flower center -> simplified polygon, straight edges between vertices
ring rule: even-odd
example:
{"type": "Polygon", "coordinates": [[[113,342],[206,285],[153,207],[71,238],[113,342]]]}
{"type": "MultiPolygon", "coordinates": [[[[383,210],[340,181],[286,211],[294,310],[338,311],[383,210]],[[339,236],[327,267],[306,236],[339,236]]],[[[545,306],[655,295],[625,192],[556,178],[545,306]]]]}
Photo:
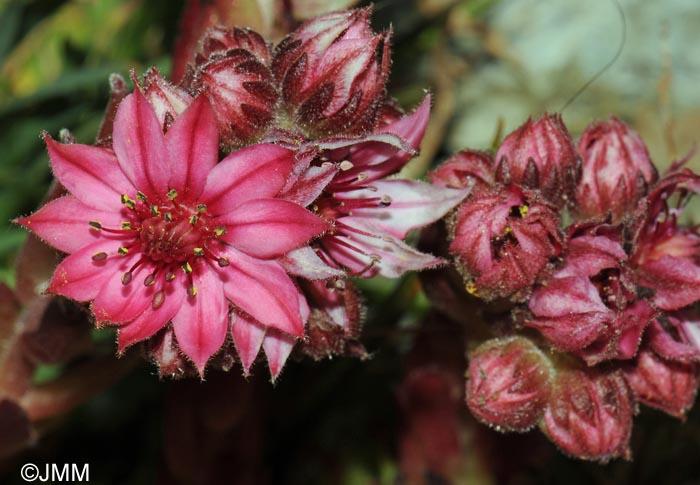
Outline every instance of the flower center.
{"type": "MultiPolygon", "coordinates": [[[[217,262],[220,267],[229,265],[227,258],[217,256],[214,242],[226,232],[225,227],[215,227],[211,225],[211,218],[207,213],[204,204],[193,205],[179,202],[177,192],[170,189],[164,202],[152,205],[143,193],[137,192],[135,200],[124,193],[121,197],[121,202],[129,210],[124,212],[127,220],[123,221],[120,229],[103,227],[99,221],[90,221],[89,226],[94,230],[121,236],[119,240],[122,244],[115,253],[100,252],[92,256],[93,261],[102,261],[111,256],[125,257],[135,251],[141,256],[121,278],[122,284],[127,285],[131,283],[136,269],[145,263],[150,263],[155,268],[153,272],[146,276],[143,282],[144,286],[151,286],[162,280],[165,284],[175,280],[179,268],[189,281],[188,292],[192,298],[198,293],[193,284],[191,275],[195,258],[205,257],[217,262]]],[[[157,308],[162,305],[165,293],[161,290],[156,293],[153,300],[153,307],[157,308]]]]}
{"type": "Polygon", "coordinates": [[[166,220],[161,217],[155,216],[142,221],[140,234],[142,253],[154,261],[162,261],[166,263],[177,262],[185,262],[195,254],[195,249],[203,247],[207,237],[201,230],[202,224],[192,224],[188,221],[178,217],[176,220],[166,220]]]}

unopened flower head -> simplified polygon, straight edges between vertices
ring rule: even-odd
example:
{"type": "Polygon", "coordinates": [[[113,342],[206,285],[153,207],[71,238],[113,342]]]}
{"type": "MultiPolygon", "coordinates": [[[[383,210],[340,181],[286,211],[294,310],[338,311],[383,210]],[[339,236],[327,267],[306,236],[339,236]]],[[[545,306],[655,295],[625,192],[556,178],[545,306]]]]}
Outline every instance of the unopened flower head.
{"type": "Polygon", "coordinates": [[[647,148],[637,133],[615,117],[611,117],[610,121],[594,123],[589,126],[578,141],[578,149],[582,159],[582,175],[576,191],[576,203],[574,208],[579,217],[604,219],[609,213],[613,222],[617,222],[630,215],[636,207],[638,202],[646,193],[657,177],[656,170],[650,158],[647,148]]]}
{"type": "Polygon", "coordinates": [[[325,137],[336,134],[350,135],[367,133],[374,128],[380,103],[384,97],[390,62],[389,39],[391,33],[373,34],[369,24],[370,8],[328,14],[307,21],[280,43],[275,50],[272,65],[272,72],[280,86],[284,108],[292,124],[299,124],[311,137],[325,137]]]}

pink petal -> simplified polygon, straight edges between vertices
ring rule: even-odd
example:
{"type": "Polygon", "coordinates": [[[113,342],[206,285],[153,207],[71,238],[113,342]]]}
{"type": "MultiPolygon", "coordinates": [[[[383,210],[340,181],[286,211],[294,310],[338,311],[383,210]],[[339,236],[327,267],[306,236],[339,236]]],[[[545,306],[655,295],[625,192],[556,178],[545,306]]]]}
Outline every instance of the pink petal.
{"type": "Polygon", "coordinates": [[[602,301],[596,288],[586,277],[565,277],[551,279],[547,285],[535,291],[530,300],[529,307],[532,312],[539,317],[563,317],[575,314],[596,313],[608,313],[608,309],[602,301]]]}
{"type": "Polygon", "coordinates": [[[201,262],[193,273],[193,284],[197,292],[195,297],[188,295],[178,311],[172,319],[174,331],[179,347],[193,362],[202,376],[209,358],[220,349],[225,340],[228,328],[229,314],[228,302],[225,297],[222,284],[216,273],[205,262],[201,262]]]}
{"type": "Polygon", "coordinates": [[[178,117],[168,131],[165,138],[169,156],[171,171],[169,187],[176,190],[188,201],[196,201],[203,191],[207,176],[218,160],[218,132],[216,119],[213,111],[206,97],[200,96],[178,117]]]}
{"type": "Polygon", "coordinates": [[[308,246],[291,251],[278,260],[280,263],[289,274],[312,280],[320,280],[335,277],[340,277],[345,275],[344,271],[330,267],[318,256],[315,250],[308,246]]]}
{"type": "Polygon", "coordinates": [[[297,288],[279,263],[272,261],[264,261],[253,258],[229,246],[222,246],[219,255],[228,258],[229,265],[223,268],[217,268],[224,285],[224,291],[228,299],[234,304],[265,326],[277,328],[290,334],[298,336],[303,336],[303,323],[299,308],[299,297],[297,288]]]}
{"type": "Polygon", "coordinates": [[[249,317],[234,312],[231,332],[245,375],[248,376],[250,369],[254,362],[260,350],[266,332],[264,327],[249,317]]]}
{"type": "Polygon", "coordinates": [[[119,277],[118,256],[114,256],[118,247],[118,242],[107,240],[101,240],[74,253],[63,260],[56,269],[46,293],[61,295],[75,300],[84,302],[94,299],[102,286],[111,278],[119,277]],[[102,261],[93,261],[92,255],[105,251],[110,257],[102,261]]]}
{"type": "Polygon", "coordinates": [[[111,150],[80,144],[60,144],[45,134],[44,139],[46,143],[54,175],[74,196],[87,206],[103,210],[120,210],[121,206],[120,194],[134,191],[133,186],[121,170],[114,154],[111,150]]]}
{"type": "Polygon", "coordinates": [[[295,203],[279,199],[257,199],[244,202],[235,209],[216,219],[214,224],[226,226],[227,233],[222,238],[236,248],[254,257],[265,259],[281,256],[308,243],[310,239],[318,235],[329,228],[328,223],[295,203]]]}
{"type": "Polygon", "coordinates": [[[274,197],[284,186],[294,164],[294,152],[290,150],[271,144],[257,144],[235,151],[212,169],[209,173],[201,202],[207,205],[208,210],[215,214],[223,214],[234,209],[243,202],[253,199],[274,197]]]}
{"type": "Polygon", "coordinates": [[[444,188],[423,182],[404,180],[378,180],[371,184],[377,191],[367,189],[351,191],[338,197],[342,199],[367,199],[379,197],[388,197],[389,205],[383,205],[377,204],[376,207],[353,209],[352,218],[370,219],[374,226],[400,239],[404,239],[409,231],[425,226],[439,219],[461,202],[468,194],[470,190],[444,188]]]}
{"type": "Polygon", "coordinates": [[[134,186],[154,200],[162,200],[165,196],[169,189],[170,169],[163,131],[152,107],[140,91],[136,90],[121,101],[114,121],[113,146],[121,169],[134,186]]]}
{"type": "Polygon", "coordinates": [[[271,376],[273,381],[278,377],[293,348],[296,343],[296,338],[274,329],[269,329],[263,341],[262,346],[267,358],[271,376]]]}
{"type": "Polygon", "coordinates": [[[88,221],[98,221],[106,227],[120,227],[121,217],[119,213],[111,211],[105,211],[92,208],[85,205],[71,194],[49,202],[39,210],[30,216],[17,219],[17,223],[32,231],[48,244],[68,254],[73,253],[88,245],[95,243],[99,240],[102,233],[90,228],[88,221]]]}
{"type": "Polygon", "coordinates": [[[163,290],[165,295],[162,305],[155,309],[150,304],[137,318],[125,325],[120,327],[118,335],[118,350],[121,354],[128,346],[151,337],[167,324],[175,315],[179,310],[186,295],[186,289],[183,285],[183,279],[177,279],[163,286],[163,290]]]}
{"type": "Polygon", "coordinates": [[[122,282],[121,276],[128,271],[140,259],[141,255],[137,253],[130,257],[117,259],[117,274],[103,285],[93,302],[92,311],[99,322],[111,322],[116,323],[127,322],[136,318],[152,303],[155,293],[161,290],[159,283],[148,287],[143,284],[146,277],[154,271],[155,267],[148,263],[142,264],[132,272],[132,281],[125,286],[122,282]]]}

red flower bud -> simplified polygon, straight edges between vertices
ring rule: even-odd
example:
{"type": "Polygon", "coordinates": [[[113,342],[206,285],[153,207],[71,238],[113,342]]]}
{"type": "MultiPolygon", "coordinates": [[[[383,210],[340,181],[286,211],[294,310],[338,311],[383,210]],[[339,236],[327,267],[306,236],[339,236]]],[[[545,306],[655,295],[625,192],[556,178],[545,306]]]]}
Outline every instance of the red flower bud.
{"type": "Polygon", "coordinates": [[[581,370],[559,369],[557,375],[550,400],[545,410],[543,419],[540,424],[542,430],[562,451],[577,458],[604,462],[617,457],[631,458],[629,444],[634,406],[631,392],[621,371],[605,373],[591,369],[581,370]]]}
{"type": "Polygon", "coordinates": [[[626,214],[636,208],[638,202],[647,192],[649,186],[655,182],[657,174],[646,147],[638,134],[615,117],[611,117],[610,122],[599,122],[589,125],[578,142],[578,149],[582,159],[582,177],[577,187],[575,211],[582,218],[604,218],[610,213],[614,222],[621,221],[626,214]]]}
{"type": "Polygon", "coordinates": [[[228,51],[235,49],[239,49],[247,51],[254,55],[264,65],[269,66],[271,55],[269,45],[261,35],[249,28],[237,28],[239,27],[228,28],[221,26],[217,26],[207,31],[201,42],[200,48],[195,57],[196,64],[202,64],[207,62],[213,54],[224,55],[228,51]]]}
{"type": "Polygon", "coordinates": [[[142,91],[144,95],[153,107],[159,122],[164,129],[168,128],[177,116],[184,111],[192,103],[193,99],[191,95],[183,89],[173,85],[163,78],[160,73],[156,68],[151,68],[146,73],[144,77],[142,91]]]}
{"type": "Polygon", "coordinates": [[[471,411],[478,419],[500,431],[524,431],[534,426],[541,418],[545,405],[549,398],[554,371],[548,358],[527,338],[517,336],[511,338],[490,340],[478,347],[471,356],[467,374],[466,401],[471,411]]]}
{"type": "Polygon", "coordinates": [[[366,133],[375,127],[379,102],[384,96],[390,61],[389,42],[389,33],[373,34],[369,25],[370,8],[339,12],[320,16],[303,24],[276,47],[272,63],[272,73],[281,87],[283,103],[292,126],[300,125],[311,135],[327,136],[340,133],[345,135],[366,133]]]}
{"type": "Polygon", "coordinates": [[[250,143],[261,135],[273,120],[278,98],[278,94],[269,67],[269,52],[267,44],[258,34],[250,30],[220,28],[210,30],[202,42],[202,50],[197,56],[198,64],[191,83],[193,91],[203,91],[209,99],[216,115],[222,144],[229,147],[234,147],[250,143]]]}
{"type": "Polygon", "coordinates": [[[563,243],[559,228],[560,222],[558,212],[554,207],[537,199],[534,194],[514,186],[505,186],[478,192],[459,208],[453,222],[453,240],[448,250],[457,258],[457,266],[465,279],[468,292],[489,300],[504,297],[521,299],[535,282],[551,258],[561,254],[563,243]]]}
{"type": "Polygon", "coordinates": [[[466,188],[473,184],[475,190],[483,189],[494,184],[494,163],[492,157],[488,153],[472,150],[463,150],[450,158],[443,163],[434,171],[428,175],[429,179],[436,185],[444,187],[455,188],[466,188]]]}
{"type": "Polygon", "coordinates": [[[547,114],[534,122],[530,119],[506,137],[499,148],[495,157],[499,181],[513,183],[526,187],[540,190],[545,197],[554,202],[566,202],[573,191],[579,162],[572,139],[560,116],[547,114]]]}
{"type": "Polygon", "coordinates": [[[699,383],[699,370],[697,364],[666,361],[649,350],[642,350],[639,354],[635,365],[629,365],[625,371],[625,375],[637,401],[661,410],[680,419],[684,419],[686,412],[693,406],[699,383]]]}

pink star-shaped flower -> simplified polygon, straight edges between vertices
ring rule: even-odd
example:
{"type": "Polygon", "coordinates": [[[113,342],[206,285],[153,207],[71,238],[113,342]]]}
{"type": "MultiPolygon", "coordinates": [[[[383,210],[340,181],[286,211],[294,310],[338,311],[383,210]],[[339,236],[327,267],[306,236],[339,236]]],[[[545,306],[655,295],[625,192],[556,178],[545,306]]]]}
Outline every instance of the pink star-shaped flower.
{"type": "MultiPolygon", "coordinates": [[[[47,292],[91,303],[98,324],[106,322],[119,324],[119,350],[150,337],[171,322],[179,346],[203,375],[208,360],[224,344],[228,333],[246,333],[245,325],[289,339],[303,336],[308,307],[303,297],[277,259],[290,251],[301,247],[326,230],[329,224],[293,202],[275,198],[285,185],[294,164],[294,152],[272,144],[258,144],[236,151],[217,164],[219,140],[214,112],[204,97],[197,98],[174,122],[165,135],[152,107],[138,90],[122,100],[114,122],[113,150],[78,144],[61,144],[45,136],[54,175],[71,194],[51,202],[31,216],[17,220],[51,245],[70,255],[58,265],[47,292]]],[[[269,342],[264,348],[274,377],[287,357],[274,351],[278,347],[269,342]]]]}

